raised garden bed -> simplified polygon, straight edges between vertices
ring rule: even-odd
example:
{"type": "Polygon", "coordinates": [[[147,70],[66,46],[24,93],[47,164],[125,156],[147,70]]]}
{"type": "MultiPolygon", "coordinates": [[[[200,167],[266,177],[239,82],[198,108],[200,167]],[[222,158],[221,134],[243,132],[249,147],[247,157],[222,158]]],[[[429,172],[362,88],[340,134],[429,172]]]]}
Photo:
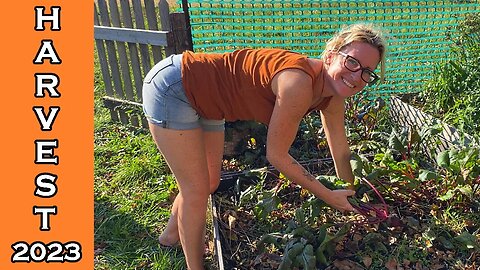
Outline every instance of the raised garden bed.
{"type": "MultiPolygon", "coordinates": [[[[219,269],[473,269],[480,267],[480,218],[478,214],[480,207],[479,197],[480,181],[480,156],[478,148],[465,148],[453,151],[427,151],[433,155],[429,160],[423,151],[430,146],[442,145],[437,140],[443,140],[442,129],[422,128],[415,124],[409,132],[392,132],[374,139],[373,143],[362,143],[371,146],[354,148],[358,154],[352,160],[352,167],[357,177],[366,177],[377,187],[384,196],[388,206],[389,217],[386,221],[376,224],[367,224],[362,216],[355,214],[344,215],[332,209],[306,191],[285,179],[271,168],[227,174],[228,183],[212,197],[215,241],[219,269]]],[[[324,159],[305,164],[314,175],[334,175],[332,160],[324,159]]],[[[380,203],[365,184],[356,188],[363,199],[373,204],[380,203]]],[[[319,177],[319,181],[331,188],[341,188],[341,183],[333,177],[319,177]]]]}

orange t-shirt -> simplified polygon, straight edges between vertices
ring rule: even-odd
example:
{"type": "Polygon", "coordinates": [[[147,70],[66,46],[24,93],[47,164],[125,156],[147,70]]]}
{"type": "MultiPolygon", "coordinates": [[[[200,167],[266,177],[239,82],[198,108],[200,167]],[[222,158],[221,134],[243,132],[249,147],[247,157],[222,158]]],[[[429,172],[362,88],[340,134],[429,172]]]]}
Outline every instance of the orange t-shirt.
{"type": "MultiPolygon", "coordinates": [[[[307,56],[297,53],[280,49],[241,49],[233,52],[220,54],[184,52],[182,59],[182,79],[187,96],[193,108],[204,118],[230,121],[243,120],[254,120],[268,125],[272,114],[276,99],[271,86],[272,80],[277,73],[286,69],[299,69],[311,76],[313,86],[316,79],[323,79],[321,75],[317,77],[307,60],[307,56]]],[[[328,106],[330,98],[325,98],[315,109],[323,109],[328,106]]]]}

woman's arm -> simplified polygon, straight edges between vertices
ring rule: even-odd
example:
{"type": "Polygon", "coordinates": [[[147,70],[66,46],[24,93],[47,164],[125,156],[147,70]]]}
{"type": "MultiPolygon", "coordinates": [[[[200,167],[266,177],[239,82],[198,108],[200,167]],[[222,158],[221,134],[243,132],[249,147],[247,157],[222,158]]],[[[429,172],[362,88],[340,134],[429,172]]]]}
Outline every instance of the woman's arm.
{"type": "Polygon", "coordinates": [[[343,98],[332,98],[328,107],[321,112],[322,123],[324,128],[330,151],[334,161],[336,172],[338,177],[350,183],[353,190],[353,184],[354,178],[350,163],[351,154],[345,131],[345,108],[343,98]]]}
{"type": "Polygon", "coordinates": [[[273,90],[276,95],[276,102],[269,126],[267,137],[267,158],[271,164],[291,180],[308,190],[331,206],[341,211],[353,211],[352,206],[347,202],[347,197],[353,195],[354,191],[344,190],[330,190],[324,186],[289,154],[289,150],[296,135],[300,122],[308,109],[311,105],[313,96],[311,83],[313,82],[308,75],[299,70],[286,70],[278,74],[274,79],[272,86],[273,90]]]}

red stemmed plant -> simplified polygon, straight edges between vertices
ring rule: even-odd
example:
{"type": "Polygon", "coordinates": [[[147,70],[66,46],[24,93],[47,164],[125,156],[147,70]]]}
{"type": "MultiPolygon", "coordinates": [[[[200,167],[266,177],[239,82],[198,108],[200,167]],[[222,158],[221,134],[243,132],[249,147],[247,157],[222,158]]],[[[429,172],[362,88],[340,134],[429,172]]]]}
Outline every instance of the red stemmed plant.
{"type": "Polygon", "coordinates": [[[388,207],[383,198],[379,192],[366,178],[362,177],[361,181],[365,182],[375,193],[379,199],[383,204],[379,205],[361,201],[358,197],[349,197],[349,201],[356,211],[360,214],[365,218],[365,223],[370,224],[377,224],[386,220],[389,216],[388,211],[388,207]]]}

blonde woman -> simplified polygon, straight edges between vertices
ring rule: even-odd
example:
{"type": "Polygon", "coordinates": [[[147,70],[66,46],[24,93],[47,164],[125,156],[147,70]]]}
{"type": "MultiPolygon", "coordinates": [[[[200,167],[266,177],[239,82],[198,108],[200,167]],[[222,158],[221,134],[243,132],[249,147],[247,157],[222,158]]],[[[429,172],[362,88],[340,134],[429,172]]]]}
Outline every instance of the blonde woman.
{"type": "Polygon", "coordinates": [[[159,240],[161,245],[170,246],[180,242],[185,256],[188,269],[203,269],[204,233],[208,197],[219,185],[224,143],[224,121],[255,120],[268,126],[266,150],[269,162],[290,179],[315,195],[337,210],[344,212],[354,211],[346,198],[354,194],[354,190],[331,190],[325,187],[290,155],[289,151],[303,117],[312,111],[319,110],[331,154],[333,158],[337,176],[349,182],[354,182],[350,162],[350,151],[345,132],[344,120],[344,99],[361,91],[369,84],[373,84],[384,76],[386,45],[380,32],[369,24],[354,24],[343,29],[328,41],[321,59],[315,59],[295,52],[279,49],[243,49],[221,54],[206,54],[187,51],[180,55],[173,55],[159,62],[145,77],[143,88],[143,106],[153,138],[175,176],[180,191],[173,203],[171,217],[159,240]],[[374,72],[380,64],[380,76],[374,72]]]}

